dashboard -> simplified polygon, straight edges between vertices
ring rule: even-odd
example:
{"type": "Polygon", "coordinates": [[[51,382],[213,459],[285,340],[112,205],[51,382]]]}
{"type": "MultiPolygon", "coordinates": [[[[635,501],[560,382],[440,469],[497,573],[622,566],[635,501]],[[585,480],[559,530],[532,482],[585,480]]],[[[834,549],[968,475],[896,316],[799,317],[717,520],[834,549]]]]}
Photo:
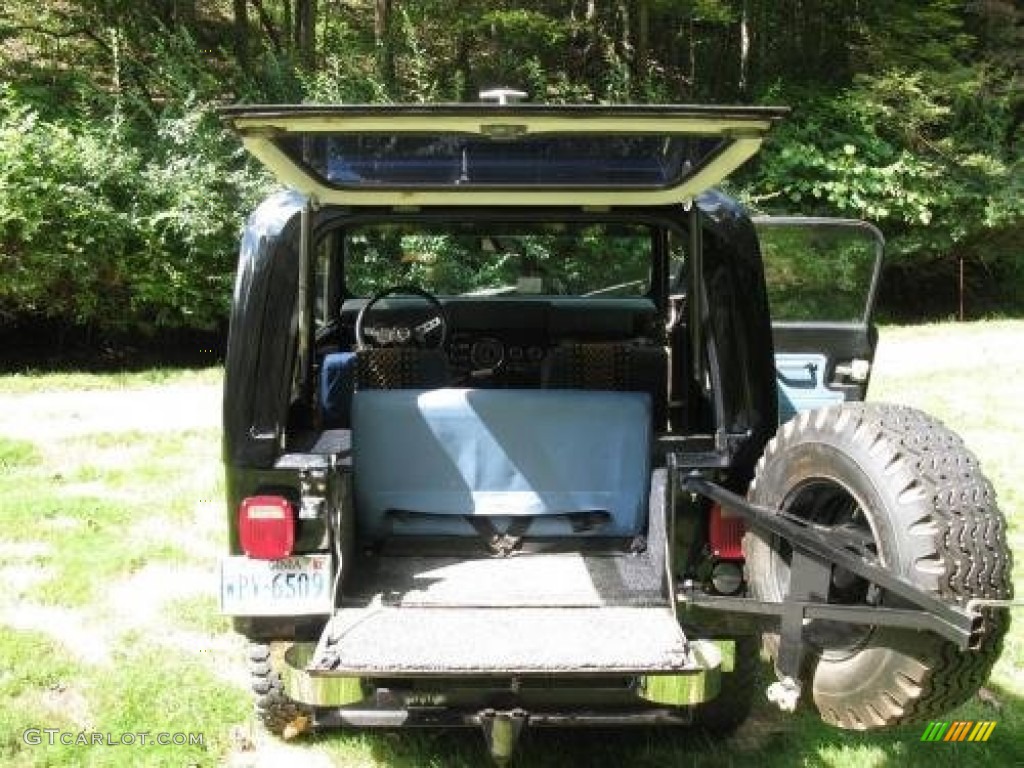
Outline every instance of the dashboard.
{"type": "MultiPolygon", "coordinates": [[[[653,302],[645,298],[532,297],[528,299],[499,297],[445,297],[440,300],[444,306],[448,323],[445,348],[456,385],[479,387],[536,387],[540,381],[544,361],[551,347],[567,342],[618,341],[652,336],[657,333],[658,313],[653,302]]],[[[432,310],[420,300],[399,297],[381,301],[364,322],[364,331],[384,342],[401,343],[401,330],[422,321],[432,310]]],[[[352,298],[343,305],[340,327],[342,346],[351,343],[355,318],[366,301],[352,298]]]]}
{"type": "Polygon", "coordinates": [[[450,367],[456,378],[482,385],[490,382],[513,386],[535,385],[540,379],[541,369],[548,347],[546,340],[539,340],[533,335],[528,336],[514,331],[506,331],[502,333],[476,334],[461,332],[455,333],[447,346],[450,367]]]}

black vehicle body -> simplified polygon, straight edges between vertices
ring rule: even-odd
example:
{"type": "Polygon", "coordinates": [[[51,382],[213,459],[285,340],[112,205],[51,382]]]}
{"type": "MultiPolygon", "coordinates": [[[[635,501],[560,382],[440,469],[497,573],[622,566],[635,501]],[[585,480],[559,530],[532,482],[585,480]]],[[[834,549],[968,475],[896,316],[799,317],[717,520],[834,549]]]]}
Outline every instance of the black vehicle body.
{"type": "MultiPolygon", "coordinates": [[[[272,470],[282,453],[281,441],[291,418],[295,359],[298,351],[294,323],[297,307],[297,248],[304,198],[284,192],[264,203],[274,214],[259,226],[259,236],[246,236],[240,256],[225,366],[224,415],[224,455],[228,473],[228,505],[232,519],[242,498],[275,481],[272,470]]],[[[686,420],[691,424],[715,425],[734,437],[727,456],[733,478],[731,486],[739,492],[748,484],[757,458],[778,425],[772,331],[757,236],[750,219],[736,202],[721,193],[709,192],[697,198],[704,243],[704,271],[707,284],[707,322],[715,332],[708,340],[716,345],[718,399],[708,401],[688,391],[686,420]],[[739,306],[747,318],[742,324],[735,321],[739,306]]],[[[313,240],[351,220],[397,219],[394,211],[384,210],[348,214],[327,210],[314,215],[313,240]]],[[[622,212],[632,220],[645,219],[686,233],[694,217],[679,206],[622,212]]],[[[400,220],[449,220],[454,214],[465,219],[496,217],[492,209],[439,209],[415,215],[399,215],[400,220]]],[[[457,298],[446,300],[456,314],[470,317],[476,306],[493,307],[496,299],[457,298]]],[[[526,210],[515,212],[524,218],[587,219],[579,210],[526,210]]],[[[669,303],[668,266],[658,265],[667,275],[650,298],[651,307],[663,316],[669,303]]],[[[363,301],[353,298],[337,308],[337,313],[350,328],[363,301]]],[[[672,340],[681,372],[686,371],[687,334],[679,331],[672,340]]],[[[504,313],[514,314],[517,300],[498,299],[504,313]]],[[[279,482],[298,489],[293,472],[286,471],[279,482]]],[[[557,330],[535,329],[555,345],[557,330]]],[[[517,301],[535,307],[549,302],[531,297],[517,301]]],[[[599,302],[589,313],[607,315],[607,305],[599,302]]],[[[615,218],[614,212],[602,212],[594,217],[604,221],[615,218]]],[[[680,376],[690,390],[694,389],[691,377],[680,376]]],[[[233,553],[241,553],[236,539],[231,544],[233,553]]]]}
{"type": "MultiPolygon", "coordinates": [[[[440,108],[236,108],[225,117],[293,189],[268,198],[250,218],[242,242],[225,366],[223,435],[229,542],[221,593],[237,630],[256,644],[254,682],[262,718],[271,727],[470,725],[482,727],[494,757],[506,759],[523,725],[700,723],[728,730],[745,717],[756,675],[758,635],[769,632],[782,687],[773,698],[786,709],[795,703],[806,661],[825,647],[808,625],[869,627],[868,635],[842,634],[842,643],[868,643],[877,629],[927,633],[968,654],[981,647],[990,666],[1003,627],[987,607],[1009,597],[1005,574],[974,590],[950,595],[895,567],[866,500],[854,490],[841,499],[868,513],[825,526],[810,502],[789,506],[824,480],[798,478],[788,492],[764,489],[771,468],[804,448],[772,440],[794,413],[831,414],[865,399],[877,337],[871,318],[881,255],[880,235],[865,224],[839,222],[869,237],[867,296],[854,317],[773,322],[758,228],[739,204],[717,190],[685,185],[723,160],[726,172],[755,150],[761,134],[783,111],[716,108],[555,109],[455,107],[440,108]],[[415,324],[419,286],[394,286],[409,298],[358,295],[348,261],[373,227],[428,233],[452,225],[474,232],[481,250],[501,257],[507,244],[485,229],[550,226],[568,230],[642,228],[649,246],[649,269],[634,295],[610,296],[603,287],[570,295],[506,286],[427,297],[437,321],[415,324]],[[536,205],[519,169],[496,166],[513,181],[482,184],[480,205],[466,188],[467,149],[484,141],[489,159],[512,151],[533,120],[552,120],[554,136],[599,119],[644,121],[682,115],[684,140],[711,145],[710,160],[684,163],[676,202],[663,184],[623,184],[625,203],[615,205],[616,183],[541,182],[536,205]],[[381,153],[407,139],[376,138],[390,123],[434,116],[478,132],[462,147],[461,179],[445,184],[388,181],[387,174],[422,172],[387,166],[381,153]],[[298,561],[293,579],[256,562],[241,522],[251,502],[287,514],[289,542],[280,562],[298,561]],[[366,120],[374,155],[337,173],[337,147],[304,152],[341,117],[357,123],[337,144],[357,146],[366,120]],[[623,473],[640,474],[642,489],[624,493],[635,520],[615,506],[605,475],[618,472],[614,446],[620,432],[645,455],[622,456],[623,473]],[[523,503],[522,476],[545,474],[529,454],[549,450],[568,466],[592,452],[594,465],[566,471],[523,503]],[[374,346],[395,352],[399,383],[363,383],[363,364],[373,365],[374,346]],[[287,611],[288,596],[306,589],[315,567],[327,569],[317,597],[287,611]],[[787,575],[779,595],[765,561],[785,551],[787,575]],[[437,356],[414,340],[442,326],[437,356]],[[328,402],[334,367],[345,377],[343,398],[328,402]],[[571,365],[597,357],[597,374],[579,374],[571,365]],[[740,519],[768,544],[753,550],[740,519]],[[445,375],[415,378],[439,359],[445,375]],[[600,491],[557,486],[582,479],[600,491]],[[474,478],[506,476],[501,489],[474,478]],[[448,632],[464,633],[464,648],[445,639],[448,632]],[[857,595],[834,593],[853,578],[857,595]],[[645,629],[658,640],[638,651],[645,629]],[[366,511],[370,502],[384,507],[378,520],[366,511]],[[714,144],[687,131],[726,137],[714,144]],[[457,490],[443,484],[454,465],[457,490]],[[436,506],[465,503],[456,513],[436,506]]],[[[410,127],[413,157],[433,162],[410,127]]],[[[852,728],[841,705],[830,714],[825,718],[852,728]]],[[[430,259],[409,251],[404,264],[430,259]]],[[[836,488],[860,487],[837,476],[836,488]]]]}

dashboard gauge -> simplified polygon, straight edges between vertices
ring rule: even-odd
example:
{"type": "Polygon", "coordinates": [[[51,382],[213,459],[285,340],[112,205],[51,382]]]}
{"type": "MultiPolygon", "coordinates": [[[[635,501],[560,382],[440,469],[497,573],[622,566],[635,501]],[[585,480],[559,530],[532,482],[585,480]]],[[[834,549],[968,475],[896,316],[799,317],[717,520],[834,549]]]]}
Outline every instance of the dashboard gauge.
{"type": "Polygon", "coordinates": [[[483,369],[495,369],[501,365],[504,359],[504,347],[498,340],[490,338],[484,338],[475,341],[470,351],[470,362],[474,368],[483,369]]]}

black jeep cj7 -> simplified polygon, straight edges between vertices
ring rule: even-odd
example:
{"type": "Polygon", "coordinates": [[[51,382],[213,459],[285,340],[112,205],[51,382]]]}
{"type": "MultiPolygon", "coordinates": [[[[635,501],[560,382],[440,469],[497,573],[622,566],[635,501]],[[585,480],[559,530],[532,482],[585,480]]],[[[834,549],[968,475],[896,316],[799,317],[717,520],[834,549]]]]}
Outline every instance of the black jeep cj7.
{"type": "Polygon", "coordinates": [[[503,105],[229,107],[224,118],[288,189],[267,199],[250,218],[242,244],[226,364],[224,428],[230,543],[221,574],[222,608],[250,641],[253,685],[262,722],[276,732],[335,726],[473,725],[482,728],[493,757],[507,760],[524,725],[696,723],[724,731],[738,726],[749,710],[763,641],[779,675],[766,694],[786,710],[807,690],[824,721],[860,730],[934,716],[968,698],[987,678],[1009,622],[1010,556],[991,486],[960,439],[931,417],[905,407],[864,403],[876,341],[870,313],[882,250],[876,229],[853,221],[751,220],[736,202],[709,189],[755,153],[782,109],[725,107],[557,107],[503,105]]]}

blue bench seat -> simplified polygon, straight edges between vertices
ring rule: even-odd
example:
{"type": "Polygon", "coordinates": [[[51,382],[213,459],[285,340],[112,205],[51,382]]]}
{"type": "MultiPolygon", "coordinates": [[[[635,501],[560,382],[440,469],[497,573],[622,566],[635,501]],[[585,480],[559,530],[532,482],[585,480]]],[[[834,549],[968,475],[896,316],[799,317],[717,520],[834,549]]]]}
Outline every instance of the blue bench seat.
{"type": "Polygon", "coordinates": [[[352,397],[353,481],[358,524],[364,538],[379,539],[394,535],[479,535],[472,518],[484,517],[501,533],[518,517],[521,528],[528,517],[525,536],[632,536],[644,530],[650,481],[651,399],[647,393],[599,391],[469,389],[446,388],[429,390],[358,390],[352,397]],[[572,519],[581,515],[601,518],[601,525],[580,526],[572,519]]]}

